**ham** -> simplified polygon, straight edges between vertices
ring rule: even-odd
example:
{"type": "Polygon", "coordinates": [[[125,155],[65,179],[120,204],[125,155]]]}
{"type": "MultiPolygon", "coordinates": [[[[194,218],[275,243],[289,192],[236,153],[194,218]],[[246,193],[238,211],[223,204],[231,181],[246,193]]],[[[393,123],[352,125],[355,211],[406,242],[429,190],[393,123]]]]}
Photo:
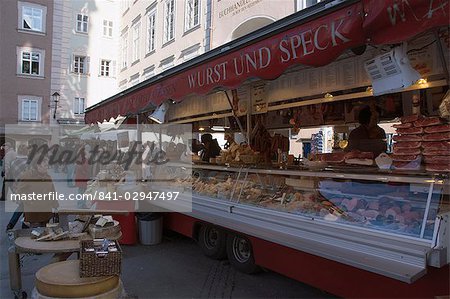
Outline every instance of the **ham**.
{"type": "Polygon", "coordinates": [[[410,162],[396,161],[393,162],[393,167],[398,170],[419,170],[420,168],[420,159],[413,161],[410,162]]]}
{"type": "Polygon", "coordinates": [[[345,155],[345,159],[373,159],[374,157],[373,153],[371,152],[352,151],[351,151],[345,155]]]}
{"type": "Polygon", "coordinates": [[[440,133],[426,134],[423,136],[423,140],[426,141],[439,141],[450,140],[450,132],[446,132],[444,133],[440,133]]]}
{"type": "Polygon", "coordinates": [[[426,127],[431,126],[438,125],[442,123],[439,117],[427,117],[427,118],[423,118],[416,121],[414,121],[414,126],[417,127],[426,127]]]}
{"type": "Polygon", "coordinates": [[[394,137],[393,135],[393,140],[398,142],[403,141],[408,141],[406,142],[415,141],[422,141],[422,137],[419,135],[395,135],[394,137]]]}
{"type": "Polygon", "coordinates": [[[361,165],[369,166],[373,165],[373,159],[367,159],[355,158],[347,159],[346,157],[345,162],[346,164],[361,165]]]}
{"type": "Polygon", "coordinates": [[[450,156],[427,156],[424,158],[426,163],[433,164],[450,164],[450,156]]]}
{"type": "Polygon", "coordinates": [[[411,123],[417,121],[421,116],[417,114],[412,114],[414,115],[405,116],[400,118],[400,121],[403,123],[411,123]]]}
{"type": "Polygon", "coordinates": [[[450,150],[432,150],[426,149],[421,153],[425,156],[450,156],[450,150]]]}
{"type": "Polygon", "coordinates": [[[413,123],[404,123],[400,124],[396,124],[392,126],[393,128],[400,129],[411,128],[413,125],[413,123]]]}
{"type": "Polygon", "coordinates": [[[358,199],[354,198],[350,199],[344,199],[341,204],[341,206],[346,208],[347,211],[351,211],[356,207],[358,203],[358,199]]]}
{"type": "Polygon", "coordinates": [[[425,169],[430,172],[450,172],[450,165],[446,164],[426,164],[425,169]]]}
{"type": "Polygon", "coordinates": [[[441,142],[424,142],[422,143],[422,147],[426,150],[450,150],[450,142],[443,141],[441,142]]]}
{"type": "Polygon", "coordinates": [[[410,127],[412,128],[401,129],[397,129],[397,133],[401,135],[409,135],[414,134],[412,135],[421,134],[423,133],[423,128],[421,127],[410,127]]]}
{"type": "Polygon", "coordinates": [[[450,124],[444,124],[442,125],[441,125],[426,127],[424,130],[425,133],[435,133],[446,132],[450,132],[450,124]]]}
{"type": "Polygon", "coordinates": [[[420,148],[422,143],[420,142],[396,142],[393,147],[395,152],[396,148],[397,150],[401,148],[404,149],[409,149],[420,148]]]}
{"type": "Polygon", "coordinates": [[[339,152],[335,153],[329,153],[317,155],[319,156],[321,161],[329,163],[343,163],[345,160],[346,152],[339,152]]]}
{"type": "Polygon", "coordinates": [[[402,148],[394,147],[394,152],[393,150],[394,155],[419,155],[421,152],[420,148],[402,148]]]}
{"type": "Polygon", "coordinates": [[[399,161],[408,162],[416,160],[418,157],[418,155],[392,155],[391,158],[395,161],[399,161]]]}

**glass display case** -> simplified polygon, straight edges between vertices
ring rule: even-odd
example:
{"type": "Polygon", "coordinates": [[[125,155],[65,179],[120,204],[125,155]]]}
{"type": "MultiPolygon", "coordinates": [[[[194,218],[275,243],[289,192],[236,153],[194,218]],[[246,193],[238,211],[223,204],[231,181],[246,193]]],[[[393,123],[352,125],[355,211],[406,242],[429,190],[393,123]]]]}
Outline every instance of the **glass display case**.
{"type": "Polygon", "coordinates": [[[293,214],[301,217],[349,226],[364,228],[380,232],[428,240],[432,240],[436,217],[439,211],[440,202],[445,201],[445,187],[448,181],[440,177],[410,176],[399,174],[376,173],[370,174],[302,171],[288,170],[269,170],[253,168],[231,168],[216,166],[194,166],[192,177],[184,180],[192,184],[193,195],[239,204],[293,214]]]}

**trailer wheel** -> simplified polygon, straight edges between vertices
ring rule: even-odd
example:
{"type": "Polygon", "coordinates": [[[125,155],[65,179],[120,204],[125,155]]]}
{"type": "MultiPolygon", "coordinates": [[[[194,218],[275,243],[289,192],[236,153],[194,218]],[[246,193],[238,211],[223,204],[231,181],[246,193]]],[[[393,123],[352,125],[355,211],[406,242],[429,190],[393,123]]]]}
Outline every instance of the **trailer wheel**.
{"type": "Polygon", "coordinates": [[[226,258],[227,255],[226,250],[226,244],[227,236],[225,232],[219,228],[211,225],[202,225],[200,228],[198,242],[204,254],[209,257],[218,260],[226,258]]]}
{"type": "Polygon", "coordinates": [[[227,241],[227,254],[230,264],[234,266],[238,270],[244,273],[249,274],[257,273],[261,270],[259,266],[255,264],[255,262],[251,243],[248,239],[242,236],[233,234],[228,236],[227,241]]]}

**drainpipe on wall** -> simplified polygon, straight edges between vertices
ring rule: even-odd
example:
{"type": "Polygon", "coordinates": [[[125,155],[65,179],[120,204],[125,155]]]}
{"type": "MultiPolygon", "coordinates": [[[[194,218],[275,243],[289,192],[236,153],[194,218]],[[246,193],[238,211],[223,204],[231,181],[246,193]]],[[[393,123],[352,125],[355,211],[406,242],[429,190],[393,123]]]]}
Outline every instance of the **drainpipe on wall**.
{"type": "Polygon", "coordinates": [[[212,0],[206,0],[207,3],[206,8],[206,17],[205,36],[205,53],[211,50],[211,46],[212,38],[211,39],[212,31],[212,0]]]}

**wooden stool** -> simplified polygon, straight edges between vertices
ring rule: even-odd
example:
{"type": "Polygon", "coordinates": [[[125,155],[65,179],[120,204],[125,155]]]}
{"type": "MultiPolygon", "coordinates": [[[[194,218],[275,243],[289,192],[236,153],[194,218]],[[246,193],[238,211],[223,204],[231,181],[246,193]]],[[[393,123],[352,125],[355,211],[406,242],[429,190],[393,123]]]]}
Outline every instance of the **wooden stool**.
{"type": "Polygon", "coordinates": [[[36,293],[36,298],[42,299],[53,298],[93,298],[97,299],[104,298],[120,298],[122,294],[122,285],[119,276],[79,278],[79,260],[71,260],[48,265],[40,269],[36,274],[36,293]]]}

